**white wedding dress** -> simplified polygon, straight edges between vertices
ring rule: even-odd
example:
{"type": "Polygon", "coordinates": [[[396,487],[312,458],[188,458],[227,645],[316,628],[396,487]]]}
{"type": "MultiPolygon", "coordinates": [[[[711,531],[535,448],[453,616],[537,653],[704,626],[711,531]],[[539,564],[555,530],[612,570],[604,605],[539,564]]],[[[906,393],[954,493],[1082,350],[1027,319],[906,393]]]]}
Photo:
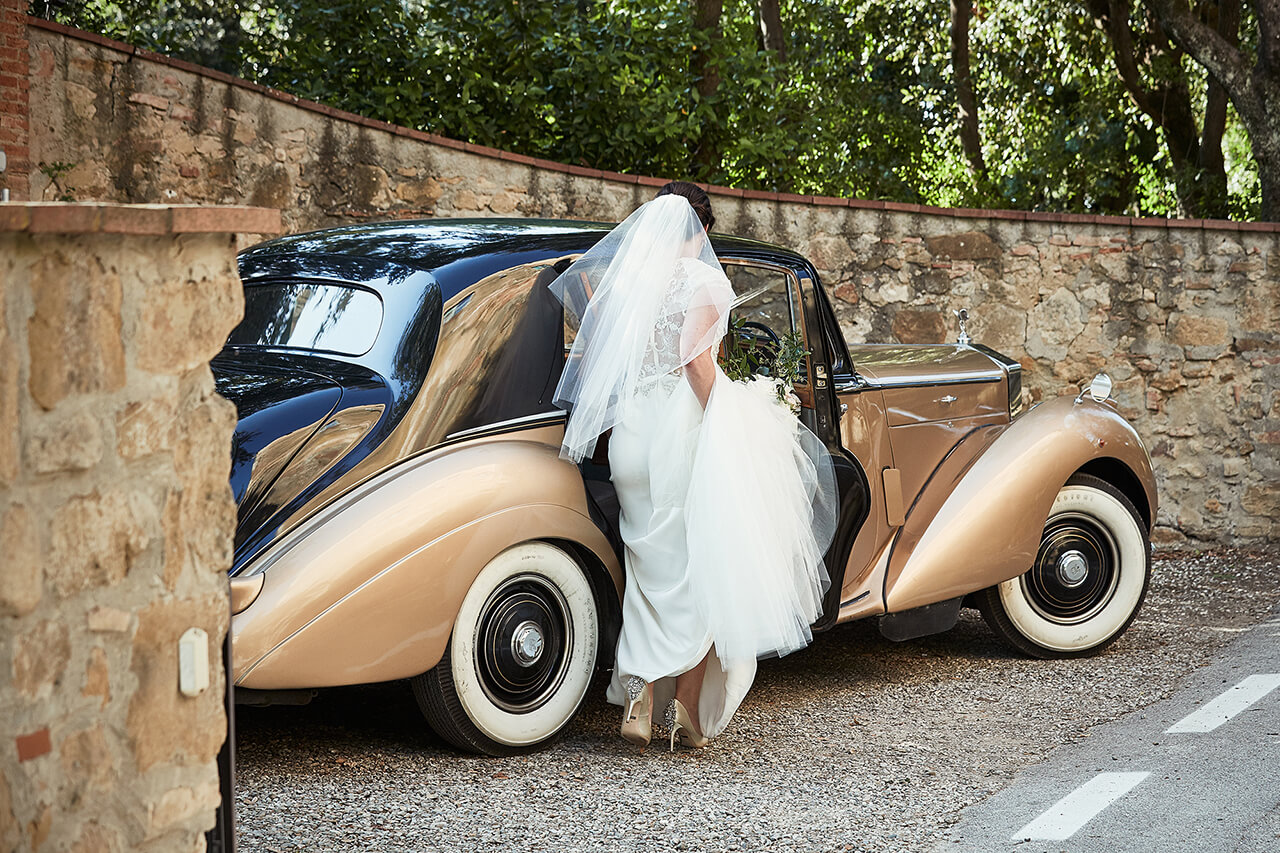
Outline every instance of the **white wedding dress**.
{"type": "MultiPolygon", "coordinates": [[[[771,382],[732,382],[717,368],[705,411],[684,374],[683,365],[708,349],[716,350],[725,331],[733,290],[707,245],[662,258],[652,247],[671,244],[641,213],[661,199],[644,206],[617,230],[640,218],[639,234],[654,237],[648,244],[629,235],[608,254],[608,272],[585,290],[590,299],[561,389],[572,407],[563,453],[579,459],[605,425],[613,427],[608,448],[612,479],[620,502],[626,577],[622,626],[608,699],[625,705],[627,680],[634,675],[654,685],[654,709],[663,708],[674,694],[675,677],[695,667],[710,653],[696,714],[704,735],[721,733],[754,682],[757,657],[785,654],[808,644],[829,580],[821,560],[835,527],[835,487],[828,451],[777,398],[771,382]],[[592,380],[610,377],[593,393],[592,380]]],[[[571,266],[559,291],[582,280],[571,266]]]]}

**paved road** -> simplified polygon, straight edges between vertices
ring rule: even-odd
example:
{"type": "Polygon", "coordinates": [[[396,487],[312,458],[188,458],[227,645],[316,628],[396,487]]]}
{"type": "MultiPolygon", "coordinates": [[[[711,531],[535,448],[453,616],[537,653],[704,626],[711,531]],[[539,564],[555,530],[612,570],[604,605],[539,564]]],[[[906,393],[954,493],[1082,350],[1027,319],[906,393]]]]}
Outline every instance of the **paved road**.
{"type": "Polygon", "coordinates": [[[1006,849],[1020,853],[1142,851],[1205,853],[1275,853],[1280,843],[1280,609],[1268,621],[1242,633],[1209,666],[1184,678],[1170,698],[1092,730],[1084,742],[1059,749],[1050,759],[1021,773],[1007,789],[966,811],[960,823],[933,849],[939,853],[992,853],[1006,849]]]}
{"type": "MultiPolygon", "coordinates": [[[[1101,745],[1107,723],[1147,713],[1146,728],[1039,792],[1006,821],[990,850],[1024,849],[1009,844],[1012,834],[1098,772],[1151,772],[1099,817],[1182,777],[1192,749],[1262,720],[1262,711],[1246,711],[1208,735],[1164,735],[1165,728],[1249,674],[1243,670],[1209,676],[1224,647],[1271,617],[1280,600],[1280,551],[1168,555],[1156,561],[1147,605],[1125,636],[1098,658],[1036,661],[1009,652],[971,610],[947,633],[895,645],[880,636],[872,620],[820,634],[809,649],[761,665],[755,684],[728,731],[704,751],[636,750],[617,736],[619,710],[606,703],[599,683],[562,741],[532,755],[503,759],[461,756],[430,735],[404,683],[324,691],[310,707],[241,709],[237,721],[239,831],[242,851],[388,850],[707,851],[921,851],[962,847],[938,844],[971,804],[999,800],[1027,768],[1101,745]],[[1165,711],[1161,702],[1195,683],[1201,688],[1165,711]],[[1165,764],[1134,750],[1145,742],[1165,764]]],[[[1268,849],[1277,829],[1274,813],[1248,831],[1256,852],[1268,849]]],[[[1279,689],[1255,705],[1273,715],[1279,689]]],[[[1145,846],[1104,846],[1116,851],[1161,849],[1145,846]]],[[[1276,723],[1263,729],[1274,752],[1276,723]]],[[[1254,788],[1265,788],[1265,768],[1258,768],[1254,788]]],[[[1280,672],[1274,661],[1252,671],[1280,672]]],[[[1089,823],[1081,838],[1104,825],[1089,823]]],[[[1247,832],[1240,821],[1233,840],[1247,832]]]]}

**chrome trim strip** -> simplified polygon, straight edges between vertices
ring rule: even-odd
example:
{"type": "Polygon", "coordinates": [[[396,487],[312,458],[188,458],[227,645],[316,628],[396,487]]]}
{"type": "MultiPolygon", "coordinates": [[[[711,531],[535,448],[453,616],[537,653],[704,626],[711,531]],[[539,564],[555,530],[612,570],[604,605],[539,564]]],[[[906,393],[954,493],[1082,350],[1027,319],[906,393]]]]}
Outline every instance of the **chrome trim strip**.
{"type": "Polygon", "coordinates": [[[537,425],[548,425],[559,422],[565,419],[565,414],[562,410],[555,412],[543,412],[472,428],[448,434],[445,440],[455,440],[504,431],[518,427],[537,425]]]}
{"type": "Polygon", "coordinates": [[[883,389],[890,388],[903,388],[926,387],[966,384],[978,384],[1002,381],[1005,375],[1002,369],[990,373],[974,374],[966,374],[958,376],[936,375],[924,375],[912,378],[875,379],[865,374],[860,374],[870,387],[883,389]]]}

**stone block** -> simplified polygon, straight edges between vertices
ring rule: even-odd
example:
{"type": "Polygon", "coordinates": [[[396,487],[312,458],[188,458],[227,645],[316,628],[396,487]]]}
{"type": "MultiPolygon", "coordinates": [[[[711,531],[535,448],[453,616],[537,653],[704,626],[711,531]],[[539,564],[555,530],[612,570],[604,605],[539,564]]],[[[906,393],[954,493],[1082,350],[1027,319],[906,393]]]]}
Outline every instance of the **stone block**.
{"type": "Polygon", "coordinates": [[[941,311],[929,309],[903,308],[895,314],[892,324],[893,335],[902,343],[915,344],[932,344],[942,342],[946,334],[946,323],[941,311]]]}
{"type": "Polygon", "coordinates": [[[174,402],[168,397],[158,397],[150,400],[130,402],[119,412],[116,422],[117,454],[126,459],[134,459],[170,449],[172,428],[175,419],[174,402]]]}
{"type": "MultiPolygon", "coordinates": [[[[243,315],[243,292],[238,278],[231,267],[231,254],[229,250],[218,263],[193,263],[190,278],[173,270],[153,281],[144,293],[139,318],[131,347],[137,365],[148,372],[165,375],[180,375],[204,364],[220,350],[229,332],[243,315]]],[[[211,248],[207,245],[192,250],[202,252],[211,248]]]]}
{"type": "Polygon", "coordinates": [[[110,392],[124,386],[125,367],[121,320],[121,287],[119,276],[112,270],[86,270],[63,251],[54,251],[44,255],[34,266],[32,284],[34,311],[28,326],[31,395],[44,409],[52,409],[59,401],[73,394],[110,392]]]}
{"type": "Polygon", "coordinates": [[[396,198],[418,208],[426,208],[433,207],[443,194],[443,188],[438,181],[433,178],[422,180],[402,181],[397,184],[395,190],[396,198]]]}
{"type": "Polygon", "coordinates": [[[97,419],[88,412],[83,411],[64,418],[52,414],[39,419],[29,430],[24,446],[25,462],[32,471],[43,474],[56,472],[89,470],[103,458],[104,447],[97,419]]]}
{"type": "Polygon", "coordinates": [[[15,851],[20,848],[22,839],[17,818],[14,813],[11,793],[5,773],[0,772],[0,849],[8,851],[15,851]]]}
{"type": "Polygon", "coordinates": [[[65,624],[46,620],[16,636],[13,642],[13,684],[20,694],[30,699],[46,699],[62,677],[70,658],[70,644],[68,628],[65,624]]]}
{"type": "Polygon", "coordinates": [[[107,741],[102,725],[98,724],[74,733],[63,739],[59,752],[62,775],[60,781],[63,799],[76,803],[95,791],[108,790],[116,772],[116,761],[107,741]]]}
{"type": "Polygon", "coordinates": [[[4,555],[0,563],[0,616],[23,616],[34,610],[41,600],[43,584],[43,564],[37,527],[29,511],[24,505],[15,505],[8,508],[0,522],[0,554],[4,555]]]}
{"type": "Polygon", "coordinates": [[[987,233],[974,231],[942,235],[927,238],[925,242],[929,252],[933,257],[956,260],[996,260],[1004,253],[1001,248],[987,233]]]}
{"type": "Polygon", "coordinates": [[[131,617],[129,612],[112,607],[96,606],[87,614],[86,625],[90,631],[104,633],[121,633],[128,630],[131,622],[131,617]]]}
{"type": "Polygon", "coordinates": [[[226,736],[226,722],[221,700],[222,685],[216,665],[212,667],[211,688],[195,698],[184,697],[178,690],[178,640],[189,627],[198,626],[206,630],[209,637],[209,661],[219,661],[229,613],[227,598],[225,594],[196,599],[165,600],[153,603],[140,611],[131,654],[131,669],[139,686],[130,701],[127,719],[127,732],[139,773],[155,766],[169,764],[198,767],[213,762],[226,736]]]}
{"type": "Polygon", "coordinates": [[[521,201],[528,197],[522,194],[518,194],[508,191],[498,192],[490,201],[489,206],[493,212],[503,215],[507,215],[516,212],[521,201]]]}
{"type": "Polygon", "coordinates": [[[1232,342],[1232,337],[1228,321],[1222,318],[1182,314],[1170,320],[1170,336],[1173,342],[1183,347],[1188,359],[1205,360],[1215,359],[1225,354],[1232,342]]]}
{"type": "Polygon", "coordinates": [[[111,697],[109,664],[105,652],[101,647],[95,646],[90,652],[81,693],[85,697],[95,697],[100,699],[99,709],[104,708],[110,703],[111,697]]]}
{"type": "Polygon", "coordinates": [[[1265,485],[1254,485],[1246,488],[1241,502],[1242,508],[1251,515],[1259,516],[1271,519],[1280,518],[1280,485],[1272,484],[1265,485]]]}
{"type": "Polygon", "coordinates": [[[971,333],[974,340],[1007,355],[1017,356],[1026,349],[1027,313],[1003,302],[986,302],[972,310],[971,333]]]}
{"type": "Polygon", "coordinates": [[[1072,292],[1064,287],[1060,287],[1031,311],[1028,323],[1026,352],[1033,357],[1059,361],[1066,357],[1070,346],[1080,334],[1084,327],[1080,302],[1072,292]]]}
{"type": "Polygon", "coordinates": [[[151,542],[158,526],[157,511],[152,502],[140,493],[115,490],[102,493],[97,491],[71,499],[54,514],[51,526],[51,558],[48,563],[49,581],[59,596],[68,596],[83,590],[119,583],[151,542]]]}

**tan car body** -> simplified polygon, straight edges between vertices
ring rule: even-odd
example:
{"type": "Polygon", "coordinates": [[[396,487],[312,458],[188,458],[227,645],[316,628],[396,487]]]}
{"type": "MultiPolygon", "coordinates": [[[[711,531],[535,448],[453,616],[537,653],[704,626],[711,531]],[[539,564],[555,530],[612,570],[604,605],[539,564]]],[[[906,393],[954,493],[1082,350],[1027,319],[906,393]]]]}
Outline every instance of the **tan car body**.
{"type": "Polygon", "coordinates": [[[551,426],[485,438],[428,452],[361,485],[289,534],[263,558],[261,572],[232,586],[260,585],[260,590],[234,619],[235,684],[262,690],[345,685],[407,678],[431,669],[441,658],[463,597],[477,574],[492,557],[515,544],[531,540],[561,541],[585,546],[614,583],[614,594],[621,597],[623,576],[610,544],[589,516],[578,468],[558,458],[561,427],[551,426]]]}
{"type": "MultiPolygon", "coordinates": [[[[392,436],[285,525],[277,538],[232,579],[234,680],[237,687],[265,691],[345,685],[419,677],[441,664],[466,594],[487,564],[521,542],[550,542],[569,552],[590,578],[600,605],[618,615],[625,577],[617,548],[592,510],[582,470],[558,457],[564,416],[551,413],[457,431],[456,419],[482,402],[493,377],[519,370],[488,343],[520,324],[529,298],[552,271],[553,258],[500,271],[461,291],[443,305],[444,316],[468,306],[441,338],[427,383],[392,436]]],[[[1021,413],[1015,368],[966,343],[931,347],[850,347],[848,375],[826,376],[827,365],[810,363],[797,390],[816,433],[839,436],[833,451],[857,462],[868,483],[865,513],[831,570],[840,581],[819,627],[882,614],[900,614],[950,601],[1018,577],[1033,563],[1054,498],[1074,474],[1094,473],[1126,495],[1150,530],[1157,504],[1150,459],[1135,431],[1110,404],[1066,395],[1021,413]],[[824,399],[840,410],[837,422],[823,421],[815,408],[824,399]]],[[[792,321],[812,346],[822,322],[820,285],[796,255],[740,260],[789,277],[792,321]]]]}

